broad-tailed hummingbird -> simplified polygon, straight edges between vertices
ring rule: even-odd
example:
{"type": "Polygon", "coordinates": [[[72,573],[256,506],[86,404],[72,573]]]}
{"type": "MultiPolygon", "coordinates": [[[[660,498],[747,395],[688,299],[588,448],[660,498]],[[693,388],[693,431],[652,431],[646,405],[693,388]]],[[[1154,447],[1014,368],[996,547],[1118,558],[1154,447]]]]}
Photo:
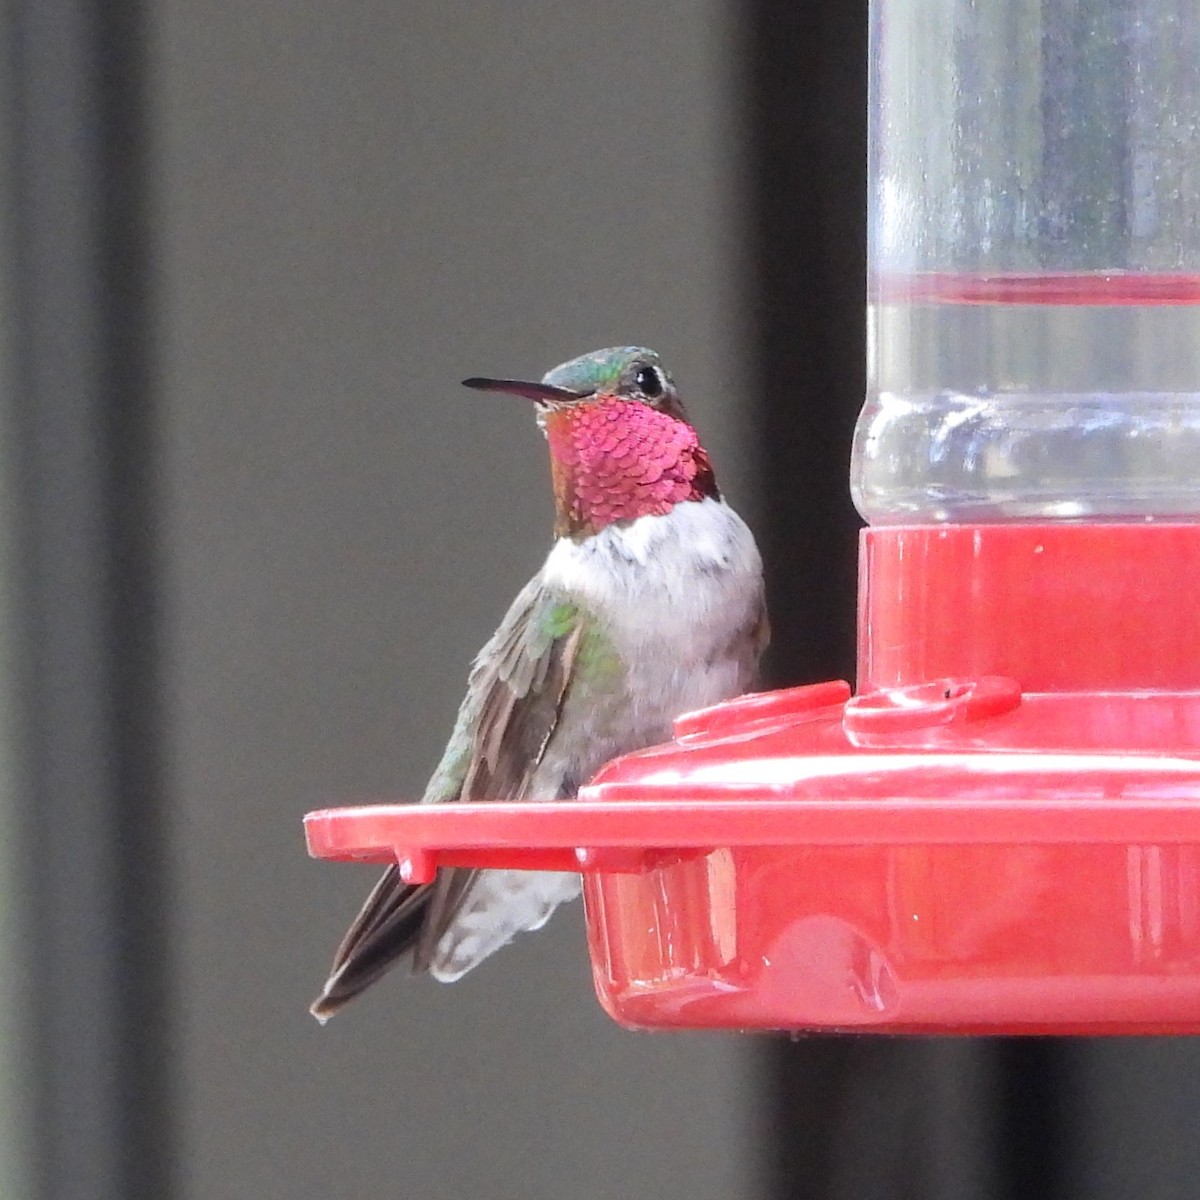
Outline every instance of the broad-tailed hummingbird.
{"type": "MultiPolygon", "coordinates": [[[[609,759],[669,739],[674,716],[736,696],[753,686],[768,633],[760,556],[748,527],[722,498],[707,454],[685,414],[676,386],[655,351],[620,346],[583,355],[551,370],[539,383],[471,377],[465,386],[527,397],[548,443],[556,513],[554,544],[543,566],[515,599],[497,630],[473,661],[467,691],[446,750],[423,795],[423,802],[569,800],[609,759]]],[[[558,904],[578,895],[581,883],[575,874],[443,868],[433,883],[408,885],[395,866],[387,868],[338,948],[328,980],[311,1011],[324,1021],[403,958],[442,981],[456,980],[522,931],[541,928],[558,904]]]]}

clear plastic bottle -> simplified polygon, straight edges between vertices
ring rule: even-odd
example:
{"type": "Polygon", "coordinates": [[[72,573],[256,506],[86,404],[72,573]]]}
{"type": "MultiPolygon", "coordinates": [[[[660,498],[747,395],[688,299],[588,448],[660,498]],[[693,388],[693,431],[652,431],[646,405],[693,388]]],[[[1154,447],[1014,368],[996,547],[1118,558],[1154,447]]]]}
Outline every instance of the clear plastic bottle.
{"type": "Polygon", "coordinates": [[[871,524],[1076,519],[1200,518],[1200,2],[1196,0],[872,0],[869,294],[869,393],[856,433],[852,470],[854,502],[871,524]]]}

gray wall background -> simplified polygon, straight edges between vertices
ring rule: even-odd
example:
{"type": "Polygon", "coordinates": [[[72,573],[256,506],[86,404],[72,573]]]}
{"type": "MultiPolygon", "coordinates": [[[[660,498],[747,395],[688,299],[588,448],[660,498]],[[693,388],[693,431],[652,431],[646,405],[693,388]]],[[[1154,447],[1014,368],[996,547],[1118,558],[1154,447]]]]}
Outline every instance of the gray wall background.
{"type": "Polygon", "coordinates": [[[376,872],[306,860],[299,821],[307,809],[361,798],[416,797],[442,748],[473,655],[548,548],[550,511],[544,448],[521,401],[466,393],[456,383],[469,373],[533,374],[588,348],[630,341],[655,345],[675,368],[733,502],[753,520],[753,399],[744,380],[735,15],[718,0],[590,5],[418,3],[243,5],[227,0],[171,0],[153,10],[152,90],[160,327],[170,806],[178,990],[174,999],[184,1195],[196,1200],[403,1196],[736,1198],[753,1194],[756,1104],[748,1044],[724,1036],[639,1036],[612,1027],[593,1001],[578,907],[452,987],[394,976],[322,1031],[305,1012],[334,945],[376,872]]]}
{"type": "Polygon", "coordinates": [[[0,1195],[165,1200],[177,1173],[182,1197],[593,1196],[959,1196],[967,1179],[995,1196],[1187,1195],[1197,1172],[1195,1040],[1063,1041],[814,1039],[755,1056],[750,1041],[624,1035],[591,1002],[577,911],[451,989],[396,978],[324,1032],[304,1012],[333,946],[373,872],[305,861],[298,822],[304,809],[340,799],[417,794],[445,736],[471,654],[545,549],[549,516],[544,453],[520,404],[457,389],[468,371],[532,371],[604,341],[657,343],[678,367],[732,497],[757,523],[772,573],[777,682],[834,675],[848,662],[854,522],[845,497],[844,456],[861,389],[863,3],[693,5],[558,12],[549,5],[253,8],[134,0],[17,0],[0,8],[4,50],[0,240],[0,509],[0,817],[0,1195]],[[159,663],[159,546],[166,565],[164,665],[159,663]],[[154,166],[153,212],[143,213],[145,165],[154,166]],[[147,247],[157,251],[152,296],[142,271],[147,247]],[[170,749],[166,788],[159,769],[159,729],[170,749]],[[159,1087],[179,1085],[165,1115],[159,1087]]]}

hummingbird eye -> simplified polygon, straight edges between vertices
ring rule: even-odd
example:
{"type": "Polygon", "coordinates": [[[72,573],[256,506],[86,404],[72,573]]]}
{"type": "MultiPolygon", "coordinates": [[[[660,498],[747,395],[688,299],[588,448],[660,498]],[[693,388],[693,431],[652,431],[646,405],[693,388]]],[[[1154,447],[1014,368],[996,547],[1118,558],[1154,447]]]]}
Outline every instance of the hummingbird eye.
{"type": "Polygon", "coordinates": [[[641,366],[633,379],[639,391],[650,400],[660,397],[664,391],[664,383],[661,373],[655,368],[651,366],[641,366]]]}

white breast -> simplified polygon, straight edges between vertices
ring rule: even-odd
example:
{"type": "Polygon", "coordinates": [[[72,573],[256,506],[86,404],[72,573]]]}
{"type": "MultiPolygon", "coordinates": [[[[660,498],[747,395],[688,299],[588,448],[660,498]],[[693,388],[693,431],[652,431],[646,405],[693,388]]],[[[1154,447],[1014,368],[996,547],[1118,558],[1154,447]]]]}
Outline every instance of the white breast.
{"type": "Polygon", "coordinates": [[[582,542],[559,539],[543,568],[546,584],[577,599],[603,622],[627,670],[632,695],[654,700],[667,720],[681,712],[734,696],[744,689],[754,662],[746,663],[749,646],[736,638],[754,628],[762,605],[762,565],[751,531],[723,500],[709,498],[679,504],[667,515],[640,517],[626,526],[612,525],[582,542]]]}

